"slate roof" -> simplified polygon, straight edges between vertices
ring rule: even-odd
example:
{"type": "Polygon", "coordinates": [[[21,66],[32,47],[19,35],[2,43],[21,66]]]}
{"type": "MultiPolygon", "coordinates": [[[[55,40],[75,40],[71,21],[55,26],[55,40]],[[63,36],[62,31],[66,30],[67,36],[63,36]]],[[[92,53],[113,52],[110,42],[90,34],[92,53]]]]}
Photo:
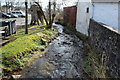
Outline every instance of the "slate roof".
{"type": "Polygon", "coordinates": [[[120,0],[90,0],[93,2],[120,2],[120,0]]]}

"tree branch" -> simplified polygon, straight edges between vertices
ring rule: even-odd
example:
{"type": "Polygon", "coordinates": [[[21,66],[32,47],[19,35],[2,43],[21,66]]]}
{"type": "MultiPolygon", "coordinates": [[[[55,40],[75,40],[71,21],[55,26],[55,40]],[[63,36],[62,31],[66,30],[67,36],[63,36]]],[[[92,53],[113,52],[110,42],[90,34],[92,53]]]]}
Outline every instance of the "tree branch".
{"type": "Polygon", "coordinates": [[[48,25],[48,22],[42,9],[38,2],[37,2],[34,0],[33,0],[35,4],[36,3],[37,4],[44,18],[47,25],[48,25]]]}

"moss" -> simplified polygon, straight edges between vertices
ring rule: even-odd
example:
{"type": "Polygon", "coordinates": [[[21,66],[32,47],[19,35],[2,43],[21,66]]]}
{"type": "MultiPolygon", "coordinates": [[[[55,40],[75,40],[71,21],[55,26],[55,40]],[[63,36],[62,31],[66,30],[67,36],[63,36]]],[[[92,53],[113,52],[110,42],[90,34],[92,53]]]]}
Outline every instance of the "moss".
{"type": "Polygon", "coordinates": [[[25,62],[29,60],[29,58],[31,58],[35,51],[39,51],[47,46],[50,41],[56,37],[58,33],[56,29],[53,28],[48,30],[45,29],[46,26],[33,26],[29,28],[29,34],[25,35],[24,32],[24,31],[25,30],[21,29],[17,31],[17,35],[14,35],[12,36],[18,38],[14,41],[6,45],[1,48],[2,52],[2,57],[1,57],[3,61],[2,60],[2,65],[0,67],[1,67],[6,71],[11,71],[19,69],[21,67],[25,66],[25,62]]]}

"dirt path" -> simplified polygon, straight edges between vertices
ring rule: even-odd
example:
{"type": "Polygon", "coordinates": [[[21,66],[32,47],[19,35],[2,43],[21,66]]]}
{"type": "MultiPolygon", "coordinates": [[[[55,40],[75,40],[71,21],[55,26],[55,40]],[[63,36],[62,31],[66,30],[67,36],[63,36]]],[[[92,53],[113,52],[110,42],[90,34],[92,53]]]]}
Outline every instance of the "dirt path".
{"type": "Polygon", "coordinates": [[[84,49],[83,45],[83,41],[78,38],[73,34],[70,33],[72,32],[68,32],[69,34],[64,33],[63,31],[63,27],[59,25],[56,25],[59,32],[59,36],[53,41],[50,44],[46,50],[46,55],[42,58],[38,59],[28,70],[26,70],[22,76],[22,78],[82,78],[86,77],[83,72],[82,68],[80,67],[82,67],[82,63],[83,61],[81,55],[84,54],[83,47],[84,49]]]}

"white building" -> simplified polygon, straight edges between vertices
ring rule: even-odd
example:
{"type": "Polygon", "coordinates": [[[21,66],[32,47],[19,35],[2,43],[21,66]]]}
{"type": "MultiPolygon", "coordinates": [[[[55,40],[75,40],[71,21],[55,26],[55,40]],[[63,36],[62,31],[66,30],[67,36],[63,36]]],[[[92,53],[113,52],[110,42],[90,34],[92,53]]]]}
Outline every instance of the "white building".
{"type": "Polygon", "coordinates": [[[77,31],[82,33],[86,35],[88,35],[89,22],[90,18],[90,15],[91,11],[90,13],[91,9],[90,11],[91,7],[91,0],[79,0],[77,7],[77,16],[76,20],[77,18],[76,23],[76,29],[77,31]]]}
{"type": "Polygon", "coordinates": [[[94,19],[95,21],[100,22],[112,27],[112,28],[119,29],[120,29],[120,0],[79,0],[77,7],[78,7],[77,10],[77,14],[76,27],[77,31],[78,31],[86,35],[88,35],[89,22],[90,18],[94,19]]]}

